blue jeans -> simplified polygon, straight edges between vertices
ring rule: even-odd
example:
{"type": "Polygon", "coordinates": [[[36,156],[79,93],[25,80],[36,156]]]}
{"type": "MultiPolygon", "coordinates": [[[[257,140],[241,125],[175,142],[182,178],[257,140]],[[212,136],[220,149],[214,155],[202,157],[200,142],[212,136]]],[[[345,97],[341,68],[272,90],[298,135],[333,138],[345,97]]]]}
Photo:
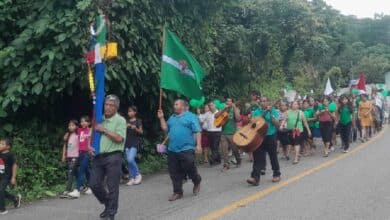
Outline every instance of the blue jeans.
{"type": "Polygon", "coordinates": [[[129,173],[131,178],[135,178],[138,174],[139,176],[139,170],[137,164],[135,160],[135,158],[137,154],[137,148],[135,147],[129,147],[131,148],[126,148],[125,152],[126,154],[127,159],[129,168],[129,173]]]}
{"type": "Polygon", "coordinates": [[[89,181],[90,175],[89,166],[89,162],[90,158],[88,152],[81,151],[79,155],[79,164],[80,162],[79,170],[79,174],[77,180],[77,190],[79,190],[80,192],[81,187],[85,184],[86,180],[89,181]]]}

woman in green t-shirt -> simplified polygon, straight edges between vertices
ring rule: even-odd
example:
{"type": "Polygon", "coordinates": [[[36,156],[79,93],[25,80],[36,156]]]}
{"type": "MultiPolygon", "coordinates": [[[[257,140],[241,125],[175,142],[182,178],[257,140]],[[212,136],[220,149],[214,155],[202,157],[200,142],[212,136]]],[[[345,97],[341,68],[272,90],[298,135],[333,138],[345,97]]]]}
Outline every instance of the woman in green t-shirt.
{"type": "Polygon", "coordinates": [[[293,101],[291,105],[291,109],[287,111],[287,128],[289,131],[289,148],[294,145],[295,153],[295,158],[293,162],[293,164],[297,164],[299,162],[300,148],[301,145],[303,140],[302,137],[303,137],[302,132],[304,131],[303,127],[304,125],[307,130],[309,138],[311,136],[311,132],[307,123],[306,118],[303,113],[299,108],[299,106],[298,101],[293,101]]]}
{"type": "Polygon", "coordinates": [[[339,98],[339,104],[340,106],[337,112],[337,116],[339,123],[340,136],[341,136],[342,144],[344,151],[342,152],[346,153],[348,152],[350,144],[351,128],[354,124],[353,115],[353,104],[347,97],[343,96],[339,98]]]}
{"type": "MultiPolygon", "coordinates": [[[[315,112],[314,108],[310,106],[309,100],[304,100],[302,106],[303,107],[302,109],[304,113],[306,119],[308,123],[311,132],[314,129],[316,120],[315,116],[315,112]]],[[[314,136],[309,137],[308,134],[308,130],[304,128],[303,136],[304,140],[304,156],[309,156],[315,153],[315,149],[313,137],[314,136]]]]}

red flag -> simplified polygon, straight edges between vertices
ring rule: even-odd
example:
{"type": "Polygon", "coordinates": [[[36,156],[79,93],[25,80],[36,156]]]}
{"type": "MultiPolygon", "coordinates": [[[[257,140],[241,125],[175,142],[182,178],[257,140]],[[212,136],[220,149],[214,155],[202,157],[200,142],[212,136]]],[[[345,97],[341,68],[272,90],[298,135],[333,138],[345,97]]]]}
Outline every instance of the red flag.
{"type": "Polygon", "coordinates": [[[360,90],[366,91],[366,88],[365,83],[366,85],[365,80],[365,78],[364,73],[361,73],[359,77],[359,82],[358,80],[357,88],[360,90]]]}

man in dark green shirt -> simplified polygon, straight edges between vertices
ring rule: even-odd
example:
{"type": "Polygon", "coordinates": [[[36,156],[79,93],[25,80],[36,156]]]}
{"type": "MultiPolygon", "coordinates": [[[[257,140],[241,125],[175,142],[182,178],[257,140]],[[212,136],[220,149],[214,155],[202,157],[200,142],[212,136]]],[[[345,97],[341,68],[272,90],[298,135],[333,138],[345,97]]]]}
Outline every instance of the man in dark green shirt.
{"type": "Polygon", "coordinates": [[[105,204],[105,209],[100,215],[101,218],[113,220],[117,212],[118,206],[119,188],[122,160],[122,153],[124,149],[124,143],[126,132],[126,122],[124,118],[117,113],[120,102],[118,97],[114,95],[109,95],[105,98],[104,109],[104,122],[95,126],[95,131],[103,133],[100,142],[100,152],[95,157],[93,161],[90,179],[90,186],[95,196],[101,204],[105,204]],[[104,184],[105,177],[107,182],[106,187],[104,184]]]}
{"type": "Polygon", "coordinates": [[[237,163],[237,167],[241,165],[241,159],[239,151],[236,145],[233,143],[232,138],[233,134],[237,131],[236,122],[240,120],[240,114],[239,110],[233,102],[232,98],[227,98],[226,103],[226,108],[222,111],[218,112],[215,116],[216,118],[225,111],[228,111],[229,114],[227,122],[223,125],[222,130],[222,132],[220,144],[224,163],[223,170],[227,170],[230,168],[229,153],[229,149],[231,149],[235,157],[237,163]]]}

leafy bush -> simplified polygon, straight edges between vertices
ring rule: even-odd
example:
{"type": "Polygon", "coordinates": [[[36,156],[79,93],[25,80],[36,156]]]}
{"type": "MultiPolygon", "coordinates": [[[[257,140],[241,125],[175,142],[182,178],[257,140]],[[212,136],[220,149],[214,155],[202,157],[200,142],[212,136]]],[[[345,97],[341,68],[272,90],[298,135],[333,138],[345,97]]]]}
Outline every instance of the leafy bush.
{"type": "Polygon", "coordinates": [[[48,129],[41,126],[37,121],[33,121],[28,127],[20,128],[21,127],[16,128],[12,131],[13,141],[13,147],[12,151],[16,154],[18,166],[19,166],[17,177],[17,186],[15,190],[21,193],[26,200],[28,200],[50,196],[55,194],[63,189],[63,185],[65,182],[65,177],[66,173],[64,167],[60,162],[61,140],[61,129],[48,129]]]}

